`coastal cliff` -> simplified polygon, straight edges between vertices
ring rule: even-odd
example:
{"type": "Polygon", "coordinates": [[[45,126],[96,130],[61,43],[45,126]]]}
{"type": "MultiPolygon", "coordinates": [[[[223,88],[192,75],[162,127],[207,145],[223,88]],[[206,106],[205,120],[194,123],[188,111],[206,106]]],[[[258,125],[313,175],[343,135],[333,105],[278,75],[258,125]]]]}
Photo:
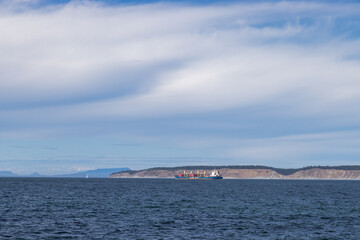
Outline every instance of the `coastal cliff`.
{"type": "Polygon", "coordinates": [[[187,172],[192,171],[195,173],[198,171],[202,172],[217,168],[225,179],[323,179],[346,180],[360,180],[360,166],[349,166],[327,167],[309,167],[298,169],[279,169],[262,166],[232,166],[228,167],[204,166],[192,167],[186,166],[188,167],[162,168],[154,168],[136,171],[129,171],[114,173],[109,176],[111,178],[174,178],[175,174],[183,173],[185,169],[187,172]]]}

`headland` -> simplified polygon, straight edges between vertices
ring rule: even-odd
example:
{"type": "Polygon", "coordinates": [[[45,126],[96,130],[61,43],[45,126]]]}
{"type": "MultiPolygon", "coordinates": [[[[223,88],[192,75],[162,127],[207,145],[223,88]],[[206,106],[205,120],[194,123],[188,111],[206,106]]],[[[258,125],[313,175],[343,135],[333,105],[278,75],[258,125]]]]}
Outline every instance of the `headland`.
{"type": "Polygon", "coordinates": [[[202,171],[219,170],[224,179],[310,179],[315,179],[342,180],[360,180],[360,165],[332,166],[312,166],[301,168],[291,168],[287,169],[283,168],[277,168],[255,165],[248,165],[244,166],[190,166],[174,167],[170,168],[166,167],[151,168],[142,170],[134,171],[134,170],[115,173],[109,175],[110,178],[174,178],[175,175],[182,173],[185,171],[202,171]]]}

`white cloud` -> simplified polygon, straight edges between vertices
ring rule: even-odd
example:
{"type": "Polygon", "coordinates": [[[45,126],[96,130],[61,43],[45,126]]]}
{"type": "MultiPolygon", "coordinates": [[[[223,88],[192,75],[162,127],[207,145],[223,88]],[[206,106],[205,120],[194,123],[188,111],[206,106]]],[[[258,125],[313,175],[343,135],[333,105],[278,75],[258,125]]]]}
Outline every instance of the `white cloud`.
{"type": "Polygon", "coordinates": [[[334,113],[352,115],[356,118],[360,117],[351,105],[360,103],[360,61],[347,59],[360,47],[359,41],[331,33],[331,24],[339,17],[352,17],[359,13],[357,5],[345,4],[296,3],[288,2],[215,6],[189,6],[169,4],[155,4],[111,7],[88,2],[73,2],[67,5],[14,12],[15,6],[5,11],[0,18],[0,102],[1,119],[18,121],[21,116],[28,121],[39,121],[39,114],[46,121],[67,121],[115,117],[119,118],[150,117],[174,114],[189,114],[195,112],[205,112],[266,104],[281,105],[287,113],[297,115],[316,114],[325,115],[334,113]],[[300,19],[311,19],[310,23],[303,24],[300,19]],[[327,38],[323,39],[320,34],[325,34],[327,38]]]}

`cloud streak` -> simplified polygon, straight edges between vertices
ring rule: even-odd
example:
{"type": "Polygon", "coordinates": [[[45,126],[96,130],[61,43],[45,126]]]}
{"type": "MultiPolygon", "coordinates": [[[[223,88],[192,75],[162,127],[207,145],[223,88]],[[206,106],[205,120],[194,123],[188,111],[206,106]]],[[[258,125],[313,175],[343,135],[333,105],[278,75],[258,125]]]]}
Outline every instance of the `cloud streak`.
{"type": "Polygon", "coordinates": [[[309,45],[296,42],[295,38],[316,38],[319,30],[331,32],[331,25],[318,23],[324,16],[314,14],[321,9],[324,15],[333,14],[330,21],[356,13],[352,6],[337,6],[307,3],[295,4],[285,3],[198,7],[158,4],[139,6],[109,7],[88,2],[75,2],[48,10],[44,9],[2,16],[0,49],[2,53],[1,64],[1,108],[5,110],[15,108],[31,108],[61,105],[74,105],[74,110],[98,107],[106,114],[106,110],[120,115],[136,114],[133,109],[139,109],[138,114],[146,112],[144,108],[154,108],[154,112],[168,111],[176,106],[176,111],[209,110],[238,107],[270,101],[289,92],[298,92],[295,101],[302,102],[305,97],[313,96],[311,100],[323,107],[322,101],[338,104],[358,99],[358,87],[359,66],[357,61],[345,61],[349,51],[346,46],[348,42],[356,47],[360,46],[356,38],[337,41],[338,35],[331,36],[324,42],[309,45]],[[314,24],[301,24],[301,17],[310,19],[314,24]],[[284,18],[288,21],[270,26],[278,19],[284,18]],[[299,15],[294,20],[290,18],[290,13],[299,15]],[[280,17],[272,16],[280,12],[280,17]]]}

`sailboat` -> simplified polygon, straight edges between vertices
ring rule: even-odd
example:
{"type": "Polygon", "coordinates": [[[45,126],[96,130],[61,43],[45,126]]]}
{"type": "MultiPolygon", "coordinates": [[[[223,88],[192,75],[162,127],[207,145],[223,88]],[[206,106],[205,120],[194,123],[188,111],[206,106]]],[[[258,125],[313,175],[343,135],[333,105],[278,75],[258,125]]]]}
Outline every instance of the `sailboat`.
{"type": "Polygon", "coordinates": [[[85,178],[87,179],[88,177],[88,173],[85,178]]]}

